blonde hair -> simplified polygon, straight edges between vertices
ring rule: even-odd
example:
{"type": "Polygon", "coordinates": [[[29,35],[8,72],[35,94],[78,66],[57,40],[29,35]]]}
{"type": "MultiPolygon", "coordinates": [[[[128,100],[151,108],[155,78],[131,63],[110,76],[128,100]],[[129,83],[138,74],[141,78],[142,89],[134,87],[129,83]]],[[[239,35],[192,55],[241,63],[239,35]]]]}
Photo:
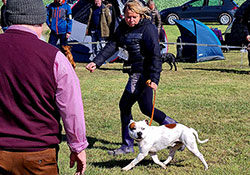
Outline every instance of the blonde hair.
{"type": "Polygon", "coordinates": [[[140,14],[141,18],[145,18],[148,19],[152,18],[148,15],[150,13],[150,9],[142,4],[140,1],[136,0],[129,0],[125,5],[123,12],[124,10],[124,14],[127,9],[132,11],[138,14],[140,14]]]}

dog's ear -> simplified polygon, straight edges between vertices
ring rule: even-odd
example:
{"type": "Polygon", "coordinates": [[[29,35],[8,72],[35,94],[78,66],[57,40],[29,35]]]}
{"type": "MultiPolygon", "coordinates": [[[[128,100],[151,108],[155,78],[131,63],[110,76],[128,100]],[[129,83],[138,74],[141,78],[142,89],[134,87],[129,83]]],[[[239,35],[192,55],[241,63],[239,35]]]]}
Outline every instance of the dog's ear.
{"type": "Polygon", "coordinates": [[[144,120],[148,126],[149,123],[147,119],[144,120]]]}
{"type": "Polygon", "coordinates": [[[133,130],[135,127],[135,122],[131,122],[129,125],[130,130],[133,130]]]}
{"type": "Polygon", "coordinates": [[[129,123],[129,125],[134,122],[135,122],[135,121],[131,119],[129,123]]]}

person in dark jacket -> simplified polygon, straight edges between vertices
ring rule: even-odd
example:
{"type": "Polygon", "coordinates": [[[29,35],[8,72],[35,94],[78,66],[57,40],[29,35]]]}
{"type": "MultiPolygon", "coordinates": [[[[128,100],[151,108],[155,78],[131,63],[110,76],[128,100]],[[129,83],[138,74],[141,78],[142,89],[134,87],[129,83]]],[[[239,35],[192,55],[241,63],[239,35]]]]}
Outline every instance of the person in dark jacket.
{"type": "MultiPolygon", "coordinates": [[[[124,9],[125,18],[121,21],[113,37],[99,54],[95,58],[95,59],[85,67],[92,73],[96,68],[101,66],[104,62],[107,59],[115,53],[119,47],[125,48],[128,52],[129,57],[127,61],[124,62],[123,72],[128,73],[129,79],[119,103],[122,127],[122,144],[120,148],[108,152],[109,154],[114,155],[124,154],[134,152],[133,145],[133,140],[128,133],[128,124],[132,118],[131,109],[135,102],[138,102],[141,112],[147,116],[151,116],[153,104],[152,104],[153,90],[157,89],[160,78],[160,74],[162,70],[162,61],[160,55],[160,46],[158,40],[158,34],[157,29],[148,18],[147,14],[149,9],[141,4],[143,3],[136,0],[126,2],[124,9]],[[146,81],[150,79],[151,81],[149,86],[146,85],[146,81]]],[[[154,120],[161,125],[165,124],[176,123],[176,121],[169,117],[164,113],[156,108],[154,111],[154,120]]]]}
{"type": "Polygon", "coordinates": [[[90,7],[90,12],[87,25],[86,33],[87,35],[91,35],[92,39],[92,42],[102,42],[100,44],[94,43],[92,45],[92,47],[93,55],[96,56],[100,50],[101,49],[105,46],[105,43],[110,35],[110,27],[112,20],[112,16],[109,7],[106,6],[102,1],[103,0],[94,0],[94,5],[91,9],[90,7]]]}
{"type": "Polygon", "coordinates": [[[5,16],[6,6],[6,4],[7,0],[2,0],[3,4],[1,8],[1,26],[4,33],[6,31],[8,27],[5,16]]]}
{"type": "Polygon", "coordinates": [[[234,16],[235,18],[235,19],[232,26],[230,37],[230,42],[229,44],[242,46],[243,45],[249,46],[248,47],[248,54],[249,68],[250,66],[250,26],[250,0],[246,0],[237,10],[234,16]]]}
{"type": "Polygon", "coordinates": [[[161,17],[159,12],[155,5],[155,2],[152,0],[148,0],[147,5],[148,6],[150,10],[151,20],[153,24],[155,24],[158,30],[158,34],[160,34],[160,31],[162,26],[161,17]]]}

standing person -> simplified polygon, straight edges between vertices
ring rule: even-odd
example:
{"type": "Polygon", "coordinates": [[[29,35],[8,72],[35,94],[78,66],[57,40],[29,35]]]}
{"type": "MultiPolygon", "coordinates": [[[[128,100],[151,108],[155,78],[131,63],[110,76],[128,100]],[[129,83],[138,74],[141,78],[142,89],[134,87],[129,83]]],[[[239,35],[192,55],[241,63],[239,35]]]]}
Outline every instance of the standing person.
{"type": "Polygon", "coordinates": [[[158,34],[160,34],[161,27],[162,25],[161,18],[160,14],[155,5],[155,2],[153,0],[149,0],[147,3],[148,8],[149,6],[151,18],[152,23],[156,26],[158,30],[158,34]]]}
{"type": "Polygon", "coordinates": [[[77,75],[64,55],[55,47],[39,39],[42,34],[42,25],[46,20],[46,10],[42,0],[8,0],[6,6],[6,20],[9,26],[5,33],[0,34],[0,117],[0,174],[25,175],[32,175],[36,174],[47,175],[58,175],[57,156],[61,139],[61,130],[60,119],[62,118],[70,151],[70,168],[77,162],[77,174],[83,174],[86,168],[86,155],[85,150],[88,145],[86,137],[85,128],[84,114],[79,81],[77,75]]]}
{"type": "Polygon", "coordinates": [[[56,46],[59,39],[60,43],[60,48],[61,50],[66,56],[71,63],[75,69],[76,65],[73,59],[73,57],[70,50],[71,47],[69,46],[67,41],[71,34],[72,28],[72,12],[70,7],[65,0],[54,0],[54,2],[50,4],[47,8],[47,18],[46,22],[51,31],[49,39],[49,43],[55,46],[56,46]]]}
{"type": "MultiPolygon", "coordinates": [[[[91,35],[92,39],[92,42],[105,42],[110,35],[110,27],[112,20],[110,9],[102,3],[102,0],[94,0],[94,5],[91,9],[90,7],[90,12],[87,25],[86,33],[87,35],[91,35]]],[[[101,43],[98,45],[95,43],[93,43],[92,46],[93,56],[96,56],[100,50],[101,49],[105,46],[105,43],[101,43]]]]}
{"type": "MultiPolygon", "coordinates": [[[[160,73],[162,69],[162,61],[160,55],[160,49],[157,31],[154,25],[150,22],[149,17],[145,14],[148,12],[148,8],[142,5],[142,3],[136,0],[126,2],[124,9],[125,18],[120,23],[113,37],[99,54],[95,58],[95,59],[85,67],[92,73],[96,68],[101,66],[104,62],[107,59],[115,53],[118,49],[118,47],[126,48],[129,56],[128,61],[125,61],[124,65],[123,72],[128,73],[129,77],[128,81],[120,101],[119,105],[121,117],[122,133],[122,144],[120,148],[108,152],[109,154],[116,155],[134,152],[133,145],[133,140],[128,133],[128,125],[132,117],[131,109],[135,102],[138,102],[141,112],[147,116],[151,116],[153,104],[152,104],[153,90],[157,89],[160,77],[160,73]],[[150,79],[151,81],[150,87],[146,85],[146,81],[150,79]]],[[[154,120],[162,125],[165,124],[176,123],[176,121],[169,117],[164,113],[156,108],[154,111],[154,120]]]]}
{"type": "Polygon", "coordinates": [[[246,0],[237,10],[235,14],[235,20],[232,27],[231,34],[234,39],[231,41],[236,42],[241,42],[238,44],[242,45],[243,44],[248,46],[248,54],[249,68],[250,66],[250,28],[250,0],[246,0]],[[234,37],[235,36],[237,37],[234,37]]]}
{"type": "Polygon", "coordinates": [[[235,21],[241,23],[243,31],[242,33],[244,33],[243,38],[243,44],[247,45],[249,47],[247,48],[248,54],[248,58],[249,68],[250,66],[250,34],[250,0],[246,0],[239,8],[236,12],[235,15],[235,21]]]}
{"type": "Polygon", "coordinates": [[[6,6],[6,4],[7,0],[2,0],[3,4],[1,8],[1,26],[4,33],[6,31],[8,27],[5,16],[6,6]]]}

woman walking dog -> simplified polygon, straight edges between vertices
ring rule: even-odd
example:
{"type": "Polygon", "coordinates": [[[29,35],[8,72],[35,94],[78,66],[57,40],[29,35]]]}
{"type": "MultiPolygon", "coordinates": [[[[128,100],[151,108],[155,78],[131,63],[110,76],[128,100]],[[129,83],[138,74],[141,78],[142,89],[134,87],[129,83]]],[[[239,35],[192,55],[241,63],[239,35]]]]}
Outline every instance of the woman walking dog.
{"type": "MultiPolygon", "coordinates": [[[[157,28],[151,23],[147,14],[149,10],[148,7],[143,6],[138,0],[130,0],[125,5],[124,10],[125,18],[120,23],[113,37],[99,54],[95,58],[95,59],[85,67],[92,73],[96,68],[101,66],[105,61],[117,51],[119,47],[125,48],[128,51],[129,59],[124,63],[123,72],[128,73],[129,77],[127,84],[119,103],[122,127],[122,144],[120,148],[107,152],[111,155],[116,155],[134,152],[133,146],[134,140],[128,135],[128,125],[132,117],[131,110],[133,105],[138,102],[141,112],[150,117],[152,110],[152,104],[153,90],[157,89],[160,77],[160,73],[162,69],[162,60],[160,56],[160,46],[158,40],[158,35],[157,28]],[[149,86],[146,85],[146,81],[150,79],[151,81],[149,86]]],[[[164,113],[156,108],[154,111],[154,120],[161,125],[165,124],[176,123],[176,121],[169,117],[164,113]]]]}

